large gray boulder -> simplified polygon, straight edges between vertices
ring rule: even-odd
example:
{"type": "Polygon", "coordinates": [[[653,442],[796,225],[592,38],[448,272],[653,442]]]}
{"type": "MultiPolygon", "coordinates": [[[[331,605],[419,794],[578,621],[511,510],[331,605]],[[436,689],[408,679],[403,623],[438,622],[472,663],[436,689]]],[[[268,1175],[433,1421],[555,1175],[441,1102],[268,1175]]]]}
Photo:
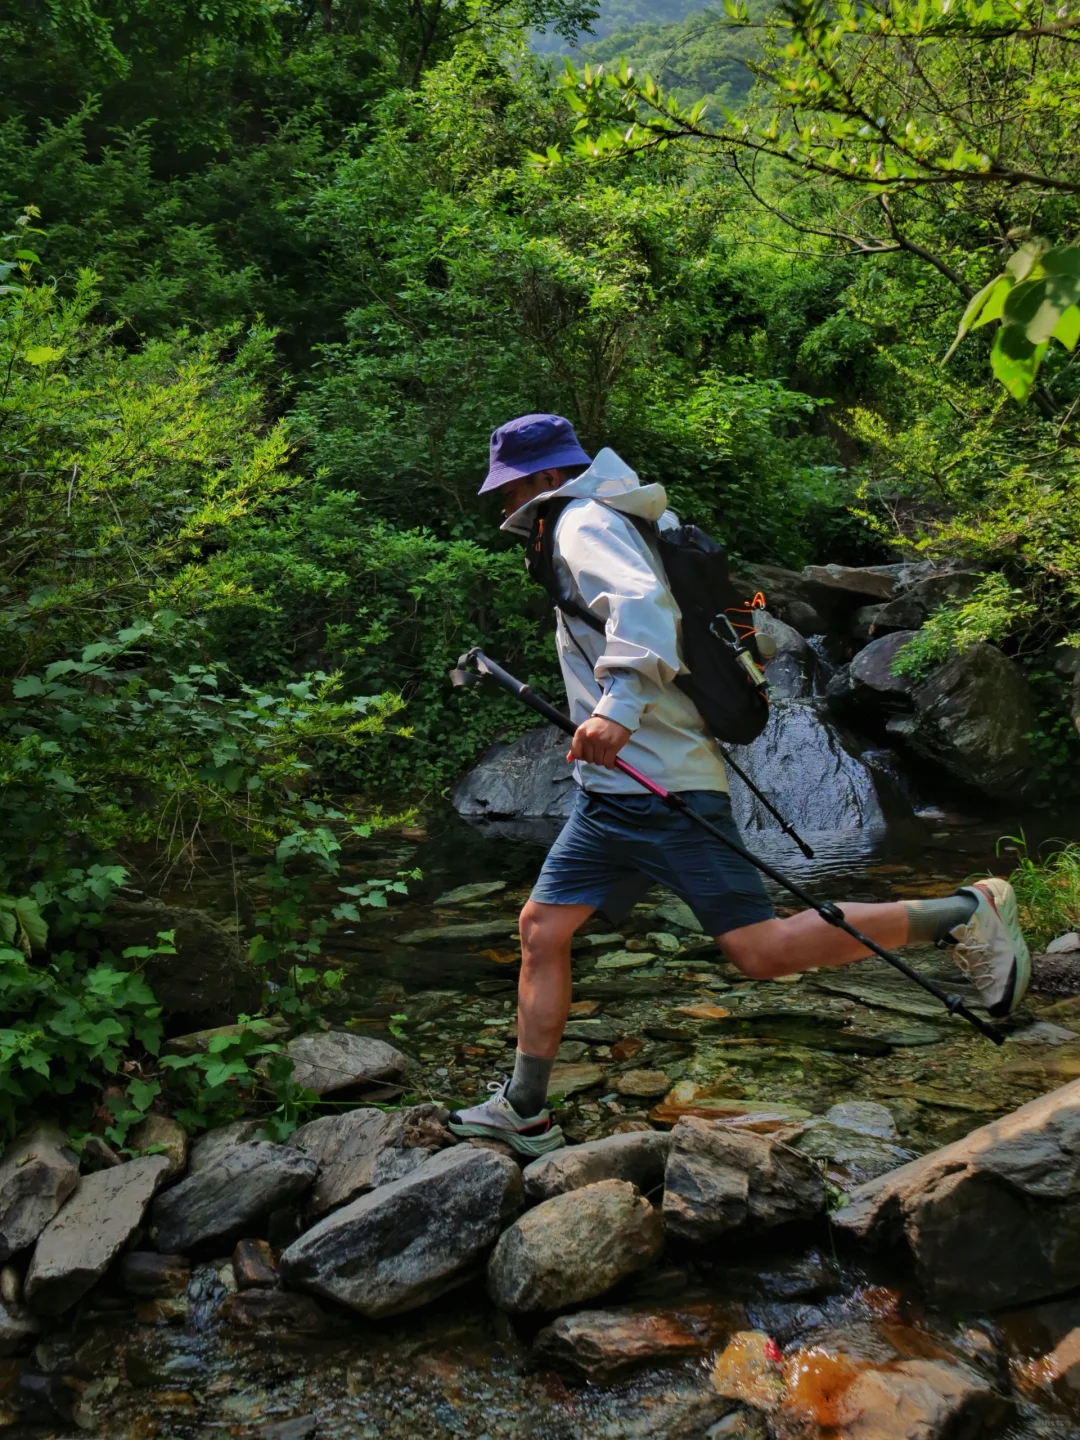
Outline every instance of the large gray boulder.
{"type": "Polygon", "coordinates": [[[553,1311],[603,1294],[620,1280],[648,1265],[663,1248],[663,1223],[660,1215],[629,1181],[606,1180],[552,1197],[524,1215],[500,1237],[488,1265],[488,1290],[497,1307],[514,1314],[553,1311]]]}
{"type": "Polygon", "coordinates": [[[214,1163],[228,1150],[259,1138],[264,1124],[259,1120],[241,1119],[205,1132],[192,1142],[189,1153],[188,1172],[194,1174],[214,1163]]]}
{"type": "Polygon", "coordinates": [[[21,1306],[0,1300],[0,1358],[8,1357],[28,1348],[35,1337],[40,1333],[42,1326],[39,1320],[21,1306]]]}
{"type": "Polygon", "coordinates": [[[288,1140],[319,1165],[319,1176],[305,1206],[309,1215],[317,1217],[380,1186],[400,1179],[423,1164],[451,1140],[445,1127],[449,1112],[435,1104],[426,1104],[387,1113],[373,1107],[319,1118],[301,1127],[288,1140]]]}
{"type": "Polygon", "coordinates": [[[1022,670],[993,645],[979,643],[951,658],[911,693],[915,716],[890,723],[887,728],[916,752],[940,764],[959,780],[998,798],[1019,794],[1030,780],[1035,762],[1027,737],[1037,726],[1037,714],[1022,670]]]}
{"type": "Polygon", "coordinates": [[[384,1185],[333,1212],[294,1242],[281,1256],[281,1277],[290,1284],[336,1301],[372,1318],[408,1311],[430,1301],[469,1277],[521,1205],[523,1196],[520,1170],[510,1158],[487,1150],[461,1146],[441,1152],[403,1178],[384,1185]]]}
{"type": "Polygon", "coordinates": [[[300,1035],[289,1042],[285,1050],[294,1065],[293,1080],[297,1085],[323,1095],[360,1085],[401,1081],[406,1077],[409,1065],[408,1057],[385,1041],[344,1031],[326,1031],[300,1035]]]}
{"type": "Polygon", "coordinates": [[[159,1196],[152,1209],[153,1240],[160,1253],[182,1253],[238,1238],[245,1227],[274,1209],[300,1199],[312,1186],[318,1170],[316,1162],[293,1147],[262,1141],[253,1141],[227,1149],[214,1161],[159,1196]]]}
{"type": "Polygon", "coordinates": [[[464,816],[475,819],[564,819],[569,815],[576,792],[572,767],[566,763],[567,737],[553,725],[530,731],[511,742],[499,742],[491,746],[454,789],[451,799],[455,809],[464,816]]]}
{"type": "Polygon", "coordinates": [[[204,1025],[229,1024],[240,1013],[253,1013],[261,1007],[262,977],[247,960],[240,935],[193,908],[166,905],[155,899],[132,901],[114,899],[110,904],[101,931],[102,943],[120,956],[127,947],[157,947],[159,932],[173,931],[175,954],[153,955],[137,963],[167,1015],[180,1014],[204,1025]]]}
{"type": "Polygon", "coordinates": [[[539,1201],[604,1180],[617,1179],[629,1181],[645,1194],[662,1185],[666,1160],[671,1138],[669,1133],[648,1130],[614,1135],[554,1151],[530,1163],[522,1172],[526,1196],[533,1201],[539,1201]]]}
{"type": "Polygon", "coordinates": [[[891,566],[869,567],[855,567],[832,564],[803,567],[802,576],[807,581],[861,600],[870,599],[885,601],[892,599],[896,592],[899,567],[891,566]]]}
{"type": "Polygon", "coordinates": [[[58,1127],[42,1124],[15,1140],[7,1149],[0,1164],[0,1263],[34,1243],[68,1198],[78,1182],[79,1166],[77,1158],[67,1145],[65,1135],[58,1127]]]}
{"type": "Polygon", "coordinates": [[[759,1233],[790,1221],[810,1219],[824,1212],[826,1196],[821,1171],[810,1158],[769,1136],[739,1130],[720,1122],[685,1116],[674,1127],[666,1172],[663,1208],[666,1225],[672,1233],[692,1241],[707,1242],[731,1232],[759,1233]]]}
{"type": "Polygon", "coordinates": [[[909,1251],[924,1288],[942,1303],[996,1307],[1021,1304],[1067,1291],[1080,1283],[1080,1081],[1075,1081],[948,1145],[852,1191],[848,1204],[833,1215],[833,1225],[876,1248],[900,1244],[909,1251]]]}
{"type": "Polygon", "coordinates": [[[169,1159],[163,1155],[138,1158],[81,1178],[72,1196],[40,1235],[23,1289],[28,1308],[39,1315],[58,1315],[79,1301],[102,1275],[142,1224],[149,1203],[169,1171],[169,1159]]]}

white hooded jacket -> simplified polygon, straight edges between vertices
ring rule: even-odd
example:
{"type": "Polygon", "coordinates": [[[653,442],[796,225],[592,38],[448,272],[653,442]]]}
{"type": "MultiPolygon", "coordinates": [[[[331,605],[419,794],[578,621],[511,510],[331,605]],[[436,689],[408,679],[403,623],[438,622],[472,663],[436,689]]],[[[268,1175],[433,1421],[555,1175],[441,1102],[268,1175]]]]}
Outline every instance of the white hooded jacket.
{"type": "MultiPolygon", "coordinates": [[[[702,790],[727,791],[727,776],[720,752],[691,700],[673,682],[686,669],[681,658],[681,616],[668,587],[661,563],[628,515],[658,523],[661,528],[677,524],[661,484],[641,485],[636,474],[611,450],[604,448],[583,475],[532,500],[508,518],[501,528],[516,535],[529,535],[536,508],[554,497],[571,500],[559,517],[553,541],[553,562],[565,592],[606,622],[603,636],[575,617],[558,612],[557,647],[572,718],[579,725],[592,714],[614,720],[633,733],[620,755],[630,764],[673,791],[702,790]]],[[[577,762],[574,779],[588,790],[609,793],[642,793],[622,772],[577,762]]]]}

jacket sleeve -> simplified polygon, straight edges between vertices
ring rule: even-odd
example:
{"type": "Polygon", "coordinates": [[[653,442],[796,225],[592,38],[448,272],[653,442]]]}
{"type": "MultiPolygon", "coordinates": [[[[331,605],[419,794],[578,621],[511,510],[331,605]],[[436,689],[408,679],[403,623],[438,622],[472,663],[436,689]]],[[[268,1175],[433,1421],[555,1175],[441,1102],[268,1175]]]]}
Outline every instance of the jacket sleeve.
{"type": "Polygon", "coordinates": [[[657,700],[662,685],[670,684],[682,669],[678,651],[678,611],[645,539],[630,521],[608,507],[594,502],[568,509],[560,519],[556,537],[556,564],[561,563],[578,597],[606,623],[601,652],[594,664],[594,675],[603,695],[592,712],[636,731],[647,708],[657,700]]]}

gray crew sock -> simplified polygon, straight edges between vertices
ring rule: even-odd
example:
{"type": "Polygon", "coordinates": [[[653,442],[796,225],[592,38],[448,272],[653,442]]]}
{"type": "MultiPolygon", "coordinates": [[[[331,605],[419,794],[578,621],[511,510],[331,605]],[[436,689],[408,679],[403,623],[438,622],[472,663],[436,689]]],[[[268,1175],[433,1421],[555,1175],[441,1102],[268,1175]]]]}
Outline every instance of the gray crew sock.
{"type": "Polygon", "coordinates": [[[505,1097],[521,1118],[529,1118],[537,1114],[545,1105],[548,1085],[555,1058],[544,1058],[524,1053],[519,1049],[516,1053],[515,1069],[505,1097]]]}
{"type": "Polygon", "coordinates": [[[968,922],[977,908],[977,901],[971,894],[959,894],[939,899],[902,901],[909,918],[908,944],[928,944],[944,940],[953,929],[968,922]]]}

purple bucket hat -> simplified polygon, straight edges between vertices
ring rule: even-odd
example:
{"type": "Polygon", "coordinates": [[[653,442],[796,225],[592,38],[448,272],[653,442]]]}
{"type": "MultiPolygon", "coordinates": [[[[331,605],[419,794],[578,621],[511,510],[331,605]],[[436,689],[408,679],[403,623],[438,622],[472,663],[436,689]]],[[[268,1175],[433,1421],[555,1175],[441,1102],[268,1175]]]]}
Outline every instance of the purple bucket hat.
{"type": "Polygon", "coordinates": [[[508,483],[528,476],[542,470],[591,464],[591,457],[583,450],[569,421],[561,416],[546,414],[529,414],[511,420],[491,433],[489,472],[478,494],[488,493],[508,483]]]}

